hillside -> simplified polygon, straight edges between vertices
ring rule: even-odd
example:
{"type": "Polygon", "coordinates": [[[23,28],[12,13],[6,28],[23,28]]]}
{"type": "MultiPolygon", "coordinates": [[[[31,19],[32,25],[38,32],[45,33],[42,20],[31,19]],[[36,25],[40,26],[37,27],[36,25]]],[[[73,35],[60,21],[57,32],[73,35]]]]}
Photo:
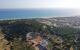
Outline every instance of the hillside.
{"type": "MultiPolygon", "coordinates": [[[[0,29],[2,33],[0,33],[0,36],[3,36],[5,41],[6,39],[8,42],[7,46],[8,44],[10,47],[13,46],[14,50],[20,50],[20,49],[21,48],[21,49],[25,48],[30,49],[24,46],[26,46],[26,34],[30,32],[36,32],[40,33],[40,34],[43,38],[48,40],[49,42],[48,48],[49,46],[50,50],[52,46],[57,42],[57,43],[64,42],[63,45],[66,45],[68,43],[71,45],[69,46],[74,46],[75,44],[76,47],[79,46],[80,42],[79,44],[80,39],[79,41],[80,37],[79,38],[80,33],[79,35],[80,31],[80,30],[72,27],[67,26],[57,27],[56,27],[52,25],[47,24],[49,23],[45,24],[46,23],[42,21],[45,21],[54,22],[56,21],[53,21],[56,19],[57,21],[56,22],[59,23],[60,21],[62,22],[63,22],[63,21],[60,20],[63,20],[61,19],[63,18],[51,18],[52,19],[48,18],[50,19],[23,19],[9,20],[4,20],[0,21],[0,29]],[[17,47],[15,47],[16,46],[17,44],[17,47]],[[54,39],[55,38],[57,39],[54,39]],[[24,43],[21,43],[22,42],[24,43]],[[19,48],[18,47],[19,47],[21,47],[19,48]]],[[[63,17],[64,22],[67,21],[65,20],[70,21],[68,20],[67,19],[66,16],[64,19],[63,17]]],[[[72,21],[74,19],[73,17],[72,21]]],[[[70,20],[72,19],[68,18],[70,19],[70,20]]]]}

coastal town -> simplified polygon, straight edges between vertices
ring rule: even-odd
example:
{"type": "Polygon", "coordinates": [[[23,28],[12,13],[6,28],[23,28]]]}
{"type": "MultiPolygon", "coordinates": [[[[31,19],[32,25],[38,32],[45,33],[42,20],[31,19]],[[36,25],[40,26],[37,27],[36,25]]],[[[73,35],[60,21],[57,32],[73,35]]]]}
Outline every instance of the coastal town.
{"type": "Polygon", "coordinates": [[[79,16],[76,16],[72,17],[56,17],[43,19],[37,19],[37,22],[38,20],[41,24],[42,23],[52,26],[58,27],[62,27],[66,26],[76,28],[80,28],[80,17],[79,16]]]}

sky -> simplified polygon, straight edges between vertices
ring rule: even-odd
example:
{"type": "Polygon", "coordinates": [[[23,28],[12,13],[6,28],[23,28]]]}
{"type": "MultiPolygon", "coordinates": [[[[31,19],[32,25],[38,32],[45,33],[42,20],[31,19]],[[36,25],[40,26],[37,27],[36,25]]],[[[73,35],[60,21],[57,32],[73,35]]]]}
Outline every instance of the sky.
{"type": "Polygon", "coordinates": [[[80,7],[80,0],[0,0],[0,8],[68,8],[79,9],[80,7]]]}

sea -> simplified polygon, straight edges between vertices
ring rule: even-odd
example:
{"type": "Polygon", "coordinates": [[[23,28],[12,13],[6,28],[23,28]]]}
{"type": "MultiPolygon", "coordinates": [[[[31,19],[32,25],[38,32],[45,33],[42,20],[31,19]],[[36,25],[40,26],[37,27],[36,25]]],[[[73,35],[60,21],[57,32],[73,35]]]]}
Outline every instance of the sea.
{"type": "Polygon", "coordinates": [[[58,17],[63,16],[71,16],[73,14],[73,10],[71,9],[0,9],[0,19],[19,19],[32,18],[42,18],[53,17],[60,16],[58,17]]]}

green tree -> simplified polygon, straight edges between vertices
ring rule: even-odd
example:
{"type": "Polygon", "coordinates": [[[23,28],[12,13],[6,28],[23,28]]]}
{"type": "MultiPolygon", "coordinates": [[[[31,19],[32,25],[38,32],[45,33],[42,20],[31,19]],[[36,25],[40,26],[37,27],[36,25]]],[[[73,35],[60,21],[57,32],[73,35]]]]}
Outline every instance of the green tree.
{"type": "Polygon", "coordinates": [[[16,38],[15,37],[12,43],[13,45],[13,50],[34,50],[34,48],[30,46],[28,46],[27,42],[20,40],[16,38]]]}

